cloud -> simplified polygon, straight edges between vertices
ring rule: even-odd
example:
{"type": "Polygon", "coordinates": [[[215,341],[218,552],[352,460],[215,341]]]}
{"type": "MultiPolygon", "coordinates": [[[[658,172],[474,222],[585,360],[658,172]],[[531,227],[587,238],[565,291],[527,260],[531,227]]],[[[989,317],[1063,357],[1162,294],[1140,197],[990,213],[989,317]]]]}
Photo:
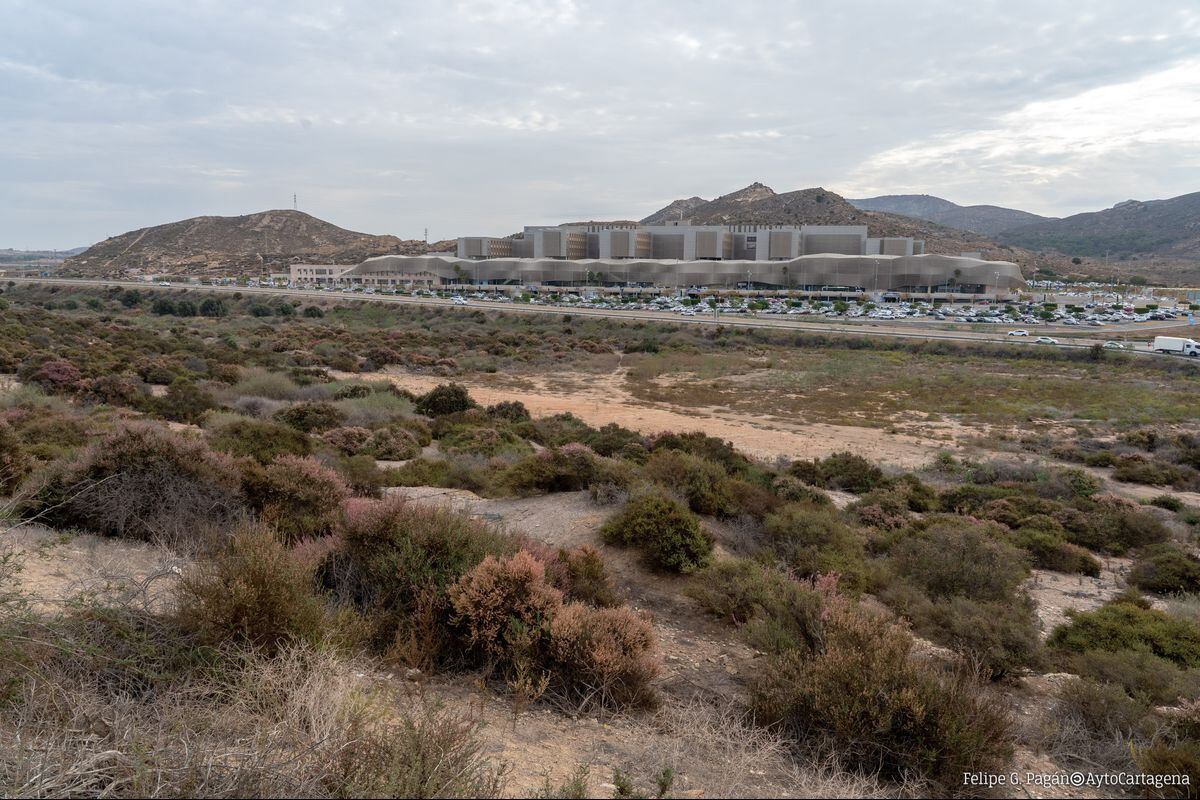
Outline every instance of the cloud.
{"type": "Polygon", "coordinates": [[[70,247],[125,230],[202,214],[238,214],[289,205],[294,191],[309,212],[351,228],[403,236],[509,233],[526,224],[576,218],[641,218],[675,197],[720,195],[758,179],[781,191],[821,184],[851,195],[929,190],[960,202],[998,202],[1050,214],[1103,206],[1128,197],[1171,196],[1200,188],[1195,75],[1200,73],[1200,16],[1191,0],[1161,0],[1148,10],[1121,0],[1095,0],[1082,15],[1074,4],[1024,0],[964,7],[946,0],[891,5],[859,0],[690,0],[650,4],[626,0],[467,0],[447,3],[291,0],[216,0],[168,7],[125,0],[111,2],[0,0],[0,109],[0,246],[70,247]]]}

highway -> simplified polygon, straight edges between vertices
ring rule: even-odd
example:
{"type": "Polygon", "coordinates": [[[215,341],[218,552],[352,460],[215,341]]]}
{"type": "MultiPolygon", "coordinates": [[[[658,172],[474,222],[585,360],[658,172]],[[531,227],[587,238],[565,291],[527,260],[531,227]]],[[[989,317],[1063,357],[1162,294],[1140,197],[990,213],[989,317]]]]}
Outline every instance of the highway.
{"type": "MultiPolygon", "coordinates": [[[[472,311],[588,316],[689,325],[740,327],[815,333],[830,333],[941,341],[990,342],[1014,346],[1074,348],[1091,348],[1097,341],[1073,336],[1062,326],[1040,326],[1027,337],[1007,336],[1008,325],[995,332],[945,330],[946,326],[959,323],[912,321],[813,322],[796,320],[785,316],[767,315],[698,313],[694,316],[682,316],[676,313],[490,302],[471,299],[466,306],[455,304],[448,298],[433,298],[261,287],[173,285],[161,286],[152,282],[119,280],[14,277],[5,279],[13,282],[74,286],[135,288],[139,290],[254,295],[303,298],[308,300],[355,301],[442,307],[472,311]],[[1039,334],[1051,336],[1059,341],[1057,345],[1039,345],[1034,342],[1039,334]]],[[[1179,328],[1181,323],[1175,321],[1166,323],[1138,323],[1105,329],[1123,335],[1166,327],[1179,328]]],[[[1152,353],[1147,342],[1127,346],[1124,352],[1155,357],[1176,357],[1152,353]]],[[[1096,328],[1088,328],[1089,333],[1098,333],[1096,328]]]]}

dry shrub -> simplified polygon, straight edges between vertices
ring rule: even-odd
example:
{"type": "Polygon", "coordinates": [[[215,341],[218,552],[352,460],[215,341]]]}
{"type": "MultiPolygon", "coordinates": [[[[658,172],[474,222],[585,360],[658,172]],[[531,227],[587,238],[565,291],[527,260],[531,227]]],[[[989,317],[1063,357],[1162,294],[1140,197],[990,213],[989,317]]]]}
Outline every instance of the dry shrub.
{"type": "Polygon", "coordinates": [[[786,505],[765,517],[764,524],[768,545],[773,553],[799,577],[806,578],[829,573],[837,573],[841,579],[841,584],[852,590],[862,589],[865,579],[864,552],[861,536],[842,521],[832,508],[818,508],[794,503],[786,505]]]}
{"type": "Polygon", "coordinates": [[[179,586],[177,598],[179,616],[185,627],[197,632],[203,641],[214,645],[229,641],[254,646],[266,653],[274,653],[292,641],[317,643],[322,636],[323,604],[313,591],[313,574],[310,568],[281,544],[270,529],[247,525],[234,533],[226,549],[208,560],[200,562],[185,574],[179,586]]]}
{"type": "Polygon", "coordinates": [[[244,510],[235,463],[227,456],[210,451],[205,444],[152,426],[131,424],[70,459],[56,462],[28,481],[20,499],[19,512],[59,528],[80,528],[104,535],[152,541],[162,539],[175,544],[196,540],[208,530],[221,530],[232,526],[244,510]]]}
{"type": "Polygon", "coordinates": [[[596,465],[598,458],[586,445],[570,443],[558,448],[548,448],[515,462],[497,478],[497,483],[503,491],[520,496],[528,496],[547,493],[579,491],[587,488],[596,476],[596,465]]]}
{"type": "Polygon", "coordinates": [[[565,697],[585,707],[639,707],[654,704],[655,696],[651,685],[662,669],[653,653],[656,643],[651,623],[628,607],[595,609],[582,604],[567,604],[555,614],[549,625],[549,645],[553,688],[565,697]]]}
{"type": "Polygon", "coordinates": [[[563,592],[564,599],[578,601],[599,607],[614,607],[622,604],[613,580],[600,552],[594,547],[586,544],[572,549],[560,548],[554,558],[548,565],[548,576],[553,584],[563,592]]]}
{"type": "Polygon", "coordinates": [[[254,465],[246,469],[243,482],[250,504],[259,514],[262,520],[273,527],[286,542],[295,542],[305,538],[326,536],[333,531],[341,516],[343,501],[350,496],[350,490],[336,472],[322,465],[313,458],[284,455],[265,467],[254,465]]]}
{"type": "Polygon", "coordinates": [[[0,496],[6,496],[12,493],[32,468],[32,462],[8,422],[0,421],[0,496]]]}
{"type": "Polygon", "coordinates": [[[319,433],[337,427],[345,423],[345,415],[331,404],[322,402],[308,402],[293,405],[275,412],[273,416],[279,422],[292,427],[304,433],[319,433]]]}
{"type": "Polygon", "coordinates": [[[919,534],[905,538],[892,549],[892,565],[896,572],[920,587],[933,598],[963,597],[984,601],[1009,599],[1029,573],[1028,560],[1025,554],[1003,540],[1003,529],[987,524],[973,524],[954,521],[938,521],[919,534]]]}
{"type": "Polygon", "coordinates": [[[879,614],[870,612],[827,590],[821,617],[821,633],[816,650],[793,649],[771,658],[758,675],[752,690],[754,711],[761,721],[780,723],[801,741],[821,736],[852,766],[893,779],[916,776],[950,789],[961,787],[962,773],[1002,769],[1011,753],[1011,721],[1009,712],[985,694],[973,675],[963,672],[944,677],[930,666],[910,660],[912,638],[906,631],[879,614]]]}
{"type": "Polygon", "coordinates": [[[684,497],[692,511],[701,514],[717,516],[730,516],[736,508],[734,499],[729,490],[726,472],[721,465],[688,453],[669,449],[656,449],[644,465],[642,470],[645,477],[684,497]]]}

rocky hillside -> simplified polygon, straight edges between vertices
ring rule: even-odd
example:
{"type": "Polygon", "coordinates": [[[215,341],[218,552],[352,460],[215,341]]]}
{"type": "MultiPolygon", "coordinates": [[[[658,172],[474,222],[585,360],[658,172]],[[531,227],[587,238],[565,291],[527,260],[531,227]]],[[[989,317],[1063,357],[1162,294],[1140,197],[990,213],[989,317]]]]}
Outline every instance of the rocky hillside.
{"type": "Polygon", "coordinates": [[[405,241],[393,236],[377,236],[346,230],[302,212],[290,210],[273,210],[244,216],[230,217],[205,216],[137,230],[104,240],[64,263],[62,272],[89,275],[117,275],[130,272],[170,272],[176,274],[220,274],[280,268],[294,262],[356,263],[368,257],[386,254],[417,254],[438,247],[419,241],[405,241]]]}
{"type": "Polygon", "coordinates": [[[641,220],[640,223],[649,225],[660,224],[678,220],[691,218],[695,209],[709,202],[701,197],[695,196],[689,198],[676,200],[653,214],[641,220]]]}
{"type": "Polygon", "coordinates": [[[1031,249],[1053,249],[1070,256],[1089,256],[1103,258],[1107,253],[1116,258],[1145,254],[1176,259],[1200,259],[1200,191],[1170,199],[1147,201],[1128,200],[1103,211],[1077,214],[1066,218],[1025,226],[1008,231],[1001,237],[1005,242],[1031,249]]]}
{"type": "Polygon", "coordinates": [[[1049,221],[1054,219],[1023,211],[991,205],[962,206],[937,196],[908,194],[904,195],[889,195],[860,199],[846,199],[850,204],[862,210],[897,214],[933,222],[952,228],[969,231],[993,237],[1002,232],[1026,225],[1049,221]]]}
{"type": "MultiPolygon", "coordinates": [[[[779,193],[761,183],[756,182],[742,189],[706,202],[690,205],[690,213],[684,215],[695,224],[732,224],[743,223],[788,225],[811,224],[838,225],[867,225],[871,236],[909,236],[926,241],[926,252],[957,255],[965,251],[981,251],[986,257],[1014,261],[1024,266],[1035,267],[1030,255],[979,234],[950,228],[928,221],[900,215],[859,209],[838,194],[822,188],[815,188],[779,193]]],[[[698,198],[678,200],[646,219],[678,219],[678,209],[698,198]]]]}

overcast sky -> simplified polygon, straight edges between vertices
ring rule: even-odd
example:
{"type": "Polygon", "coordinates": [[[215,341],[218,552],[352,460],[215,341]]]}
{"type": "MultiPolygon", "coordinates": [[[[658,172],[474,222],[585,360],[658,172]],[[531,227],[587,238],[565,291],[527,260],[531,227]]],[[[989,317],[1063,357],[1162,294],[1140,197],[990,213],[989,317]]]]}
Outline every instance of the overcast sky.
{"type": "Polygon", "coordinates": [[[206,214],[240,214],[292,205],[343,227],[410,238],[511,233],[525,224],[644,216],[680,196],[714,197],[758,180],[782,191],[821,185],[849,197],[928,192],[962,203],[993,203],[1056,216],[1200,190],[1200,7],[1195,0],[1084,2],[847,2],[638,2],[570,0],[427,2],[123,1],[0,0],[0,247],[72,247],[145,226],[206,214]]]}

